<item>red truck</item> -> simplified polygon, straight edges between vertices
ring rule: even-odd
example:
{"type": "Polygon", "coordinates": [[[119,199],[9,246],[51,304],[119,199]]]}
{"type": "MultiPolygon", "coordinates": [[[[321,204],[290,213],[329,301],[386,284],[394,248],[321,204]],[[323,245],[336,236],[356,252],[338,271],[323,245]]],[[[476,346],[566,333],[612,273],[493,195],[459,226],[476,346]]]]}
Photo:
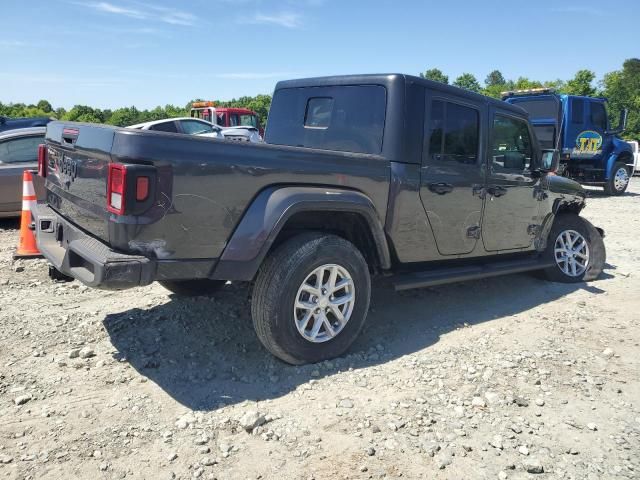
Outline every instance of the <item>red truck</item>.
{"type": "Polygon", "coordinates": [[[224,128],[245,126],[257,128],[261,136],[264,136],[264,130],[260,124],[257,113],[249,109],[244,108],[216,107],[214,102],[208,101],[203,101],[199,102],[193,102],[190,111],[190,116],[208,121],[224,128]]]}

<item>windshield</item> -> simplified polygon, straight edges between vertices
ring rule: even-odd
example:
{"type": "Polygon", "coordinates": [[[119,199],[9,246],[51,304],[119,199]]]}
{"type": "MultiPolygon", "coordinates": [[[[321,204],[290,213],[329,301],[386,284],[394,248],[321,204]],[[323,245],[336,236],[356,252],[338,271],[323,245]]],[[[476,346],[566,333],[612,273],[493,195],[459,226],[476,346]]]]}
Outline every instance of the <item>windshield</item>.
{"type": "Polygon", "coordinates": [[[530,118],[534,119],[539,118],[547,118],[557,119],[559,113],[557,100],[548,97],[547,98],[533,99],[513,99],[512,103],[526,110],[529,114],[530,118]]]}
{"type": "Polygon", "coordinates": [[[242,114],[244,115],[240,115],[240,123],[238,123],[242,126],[252,126],[257,128],[258,124],[256,116],[251,114],[242,114]]]}
{"type": "Polygon", "coordinates": [[[202,122],[188,120],[182,121],[182,126],[184,133],[194,135],[202,134],[207,133],[211,133],[217,131],[213,126],[202,122]]]}

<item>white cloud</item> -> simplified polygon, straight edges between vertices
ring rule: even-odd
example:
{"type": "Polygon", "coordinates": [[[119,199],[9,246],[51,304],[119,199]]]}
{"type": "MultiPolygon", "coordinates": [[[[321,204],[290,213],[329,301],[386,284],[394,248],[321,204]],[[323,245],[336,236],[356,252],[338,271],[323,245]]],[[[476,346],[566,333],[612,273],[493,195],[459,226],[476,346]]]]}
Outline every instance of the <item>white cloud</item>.
{"type": "Polygon", "coordinates": [[[281,27],[293,29],[298,28],[302,25],[302,17],[300,14],[291,12],[282,12],[278,13],[270,14],[257,13],[251,17],[240,20],[240,23],[251,24],[258,24],[279,26],[281,27]]]}
{"type": "Polygon", "coordinates": [[[14,48],[25,47],[29,45],[25,42],[20,41],[16,40],[0,40],[0,48],[14,48]]]}
{"type": "Polygon", "coordinates": [[[610,16],[610,13],[598,8],[586,6],[567,6],[563,7],[556,7],[552,8],[552,12],[561,13],[585,15],[600,17],[605,16],[610,16]]]}
{"type": "Polygon", "coordinates": [[[86,7],[99,12],[123,16],[140,20],[157,21],[173,25],[190,26],[194,24],[196,20],[195,15],[187,12],[172,8],[164,7],[138,2],[130,2],[126,5],[116,4],[104,1],[83,3],[79,2],[72,2],[78,5],[86,7]]]}

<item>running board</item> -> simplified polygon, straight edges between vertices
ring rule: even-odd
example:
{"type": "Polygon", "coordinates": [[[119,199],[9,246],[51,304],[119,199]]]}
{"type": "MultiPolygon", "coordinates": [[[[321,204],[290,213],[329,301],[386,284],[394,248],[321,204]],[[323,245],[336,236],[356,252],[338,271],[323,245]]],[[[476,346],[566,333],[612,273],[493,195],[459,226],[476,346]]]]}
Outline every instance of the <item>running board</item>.
{"type": "Polygon", "coordinates": [[[394,276],[391,280],[396,291],[411,289],[472,280],[516,273],[538,270],[550,267],[556,265],[552,262],[544,262],[537,258],[532,259],[509,261],[504,261],[486,264],[458,267],[442,268],[420,272],[411,273],[394,276]]]}

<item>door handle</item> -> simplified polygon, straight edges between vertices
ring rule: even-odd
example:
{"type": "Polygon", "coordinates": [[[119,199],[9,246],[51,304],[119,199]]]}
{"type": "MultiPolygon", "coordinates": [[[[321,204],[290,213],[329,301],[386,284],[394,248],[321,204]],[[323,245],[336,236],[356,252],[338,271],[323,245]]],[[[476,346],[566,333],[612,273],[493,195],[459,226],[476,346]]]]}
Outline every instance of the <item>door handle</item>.
{"type": "Polygon", "coordinates": [[[499,186],[494,185],[487,188],[487,193],[492,196],[495,197],[500,197],[506,195],[508,191],[506,188],[499,186]]]}
{"type": "Polygon", "coordinates": [[[449,193],[454,189],[453,185],[447,183],[441,182],[437,183],[432,183],[428,185],[429,190],[437,194],[442,195],[449,193]]]}

